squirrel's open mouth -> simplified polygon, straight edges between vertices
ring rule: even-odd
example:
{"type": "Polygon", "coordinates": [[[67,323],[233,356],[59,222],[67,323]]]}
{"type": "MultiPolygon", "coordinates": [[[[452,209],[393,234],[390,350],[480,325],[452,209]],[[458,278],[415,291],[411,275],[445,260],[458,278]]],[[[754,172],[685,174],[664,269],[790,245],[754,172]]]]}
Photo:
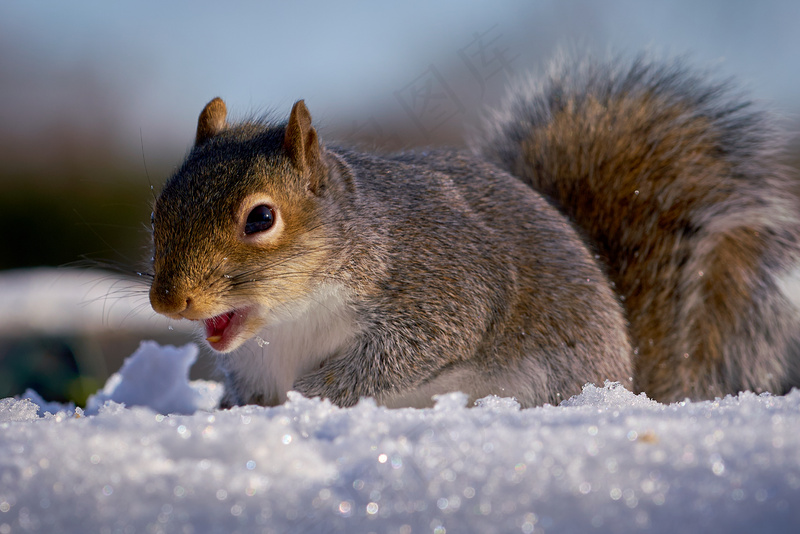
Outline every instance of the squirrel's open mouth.
{"type": "Polygon", "coordinates": [[[240,344],[239,335],[242,331],[247,317],[247,310],[233,310],[205,320],[203,321],[205,329],[206,339],[211,347],[217,351],[224,352],[231,350],[240,344]]]}

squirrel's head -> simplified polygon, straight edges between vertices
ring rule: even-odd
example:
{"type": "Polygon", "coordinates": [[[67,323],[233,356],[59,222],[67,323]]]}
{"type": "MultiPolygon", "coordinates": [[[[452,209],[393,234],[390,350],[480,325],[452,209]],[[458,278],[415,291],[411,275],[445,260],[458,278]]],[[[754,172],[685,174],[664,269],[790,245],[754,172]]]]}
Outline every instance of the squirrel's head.
{"type": "Polygon", "coordinates": [[[297,101],[285,126],[255,122],[232,125],[226,123],[226,105],[216,97],[203,110],[199,117],[195,145],[184,163],[165,185],[153,208],[153,279],[149,298],[154,310],[170,317],[204,321],[206,337],[212,348],[226,353],[255,335],[267,321],[274,320],[284,310],[307,295],[330,275],[333,264],[330,223],[322,214],[330,170],[304,101],[297,101]]]}

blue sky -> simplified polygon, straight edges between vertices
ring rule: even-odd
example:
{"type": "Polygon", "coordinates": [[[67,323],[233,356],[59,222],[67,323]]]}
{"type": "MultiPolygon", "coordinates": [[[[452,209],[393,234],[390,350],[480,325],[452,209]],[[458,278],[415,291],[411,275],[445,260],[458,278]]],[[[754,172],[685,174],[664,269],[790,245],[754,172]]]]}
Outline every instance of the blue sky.
{"type": "Polygon", "coordinates": [[[214,96],[223,96],[236,116],[271,108],[284,115],[296,99],[305,98],[316,120],[334,122],[399,106],[395,93],[432,65],[443,72],[456,71],[460,51],[476,34],[492,28],[515,58],[517,72],[536,68],[557,46],[574,45],[601,52],[654,50],[664,54],[688,54],[697,65],[716,68],[722,75],[736,75],[755,97],[796,119],[800,104],[800,2],[689,1],[659,2],[616,1],[408,2],[203,2],[193,1],[69,2],[46,0],[31,2],[3,2],[0,6],[0,72],[4,106],[0,116],[4,129],[33,130],[64,113],[68,121],[90,123],[102,111],[111,116],[105,123],[121,143],[139,149],[141,135],[148,150],[186,146],[191,139],[196,118],[204,103],[214,96]],[[90,94],[80,88],[87,79],[92,82],[90,94]]]}

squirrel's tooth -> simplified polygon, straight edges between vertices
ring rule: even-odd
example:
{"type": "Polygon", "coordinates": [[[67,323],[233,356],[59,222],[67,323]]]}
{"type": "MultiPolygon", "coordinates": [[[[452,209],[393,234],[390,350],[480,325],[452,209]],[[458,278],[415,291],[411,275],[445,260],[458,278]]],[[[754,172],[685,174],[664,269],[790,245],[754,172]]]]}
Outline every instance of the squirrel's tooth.
{"type": "Polygon", "coordinates": [[[206,340],[210,343],[216,343],[220,341],[221,341],[222,337],[221,335],[213,335],[206,338],[206,340]]]}

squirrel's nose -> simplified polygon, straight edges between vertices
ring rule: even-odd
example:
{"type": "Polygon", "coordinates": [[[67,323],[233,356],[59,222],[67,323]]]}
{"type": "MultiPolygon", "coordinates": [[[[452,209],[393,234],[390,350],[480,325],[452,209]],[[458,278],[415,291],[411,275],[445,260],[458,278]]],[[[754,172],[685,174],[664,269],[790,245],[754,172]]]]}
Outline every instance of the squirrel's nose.
{"type": "Polygon", "coordinates": [[[174,318],[182,318],[181,314],[187,310],[191,304],[191,298],[186,295],[185,292],[173,286],[154,281],[149,294],[151,306],[158,313],[174,318]]]}

